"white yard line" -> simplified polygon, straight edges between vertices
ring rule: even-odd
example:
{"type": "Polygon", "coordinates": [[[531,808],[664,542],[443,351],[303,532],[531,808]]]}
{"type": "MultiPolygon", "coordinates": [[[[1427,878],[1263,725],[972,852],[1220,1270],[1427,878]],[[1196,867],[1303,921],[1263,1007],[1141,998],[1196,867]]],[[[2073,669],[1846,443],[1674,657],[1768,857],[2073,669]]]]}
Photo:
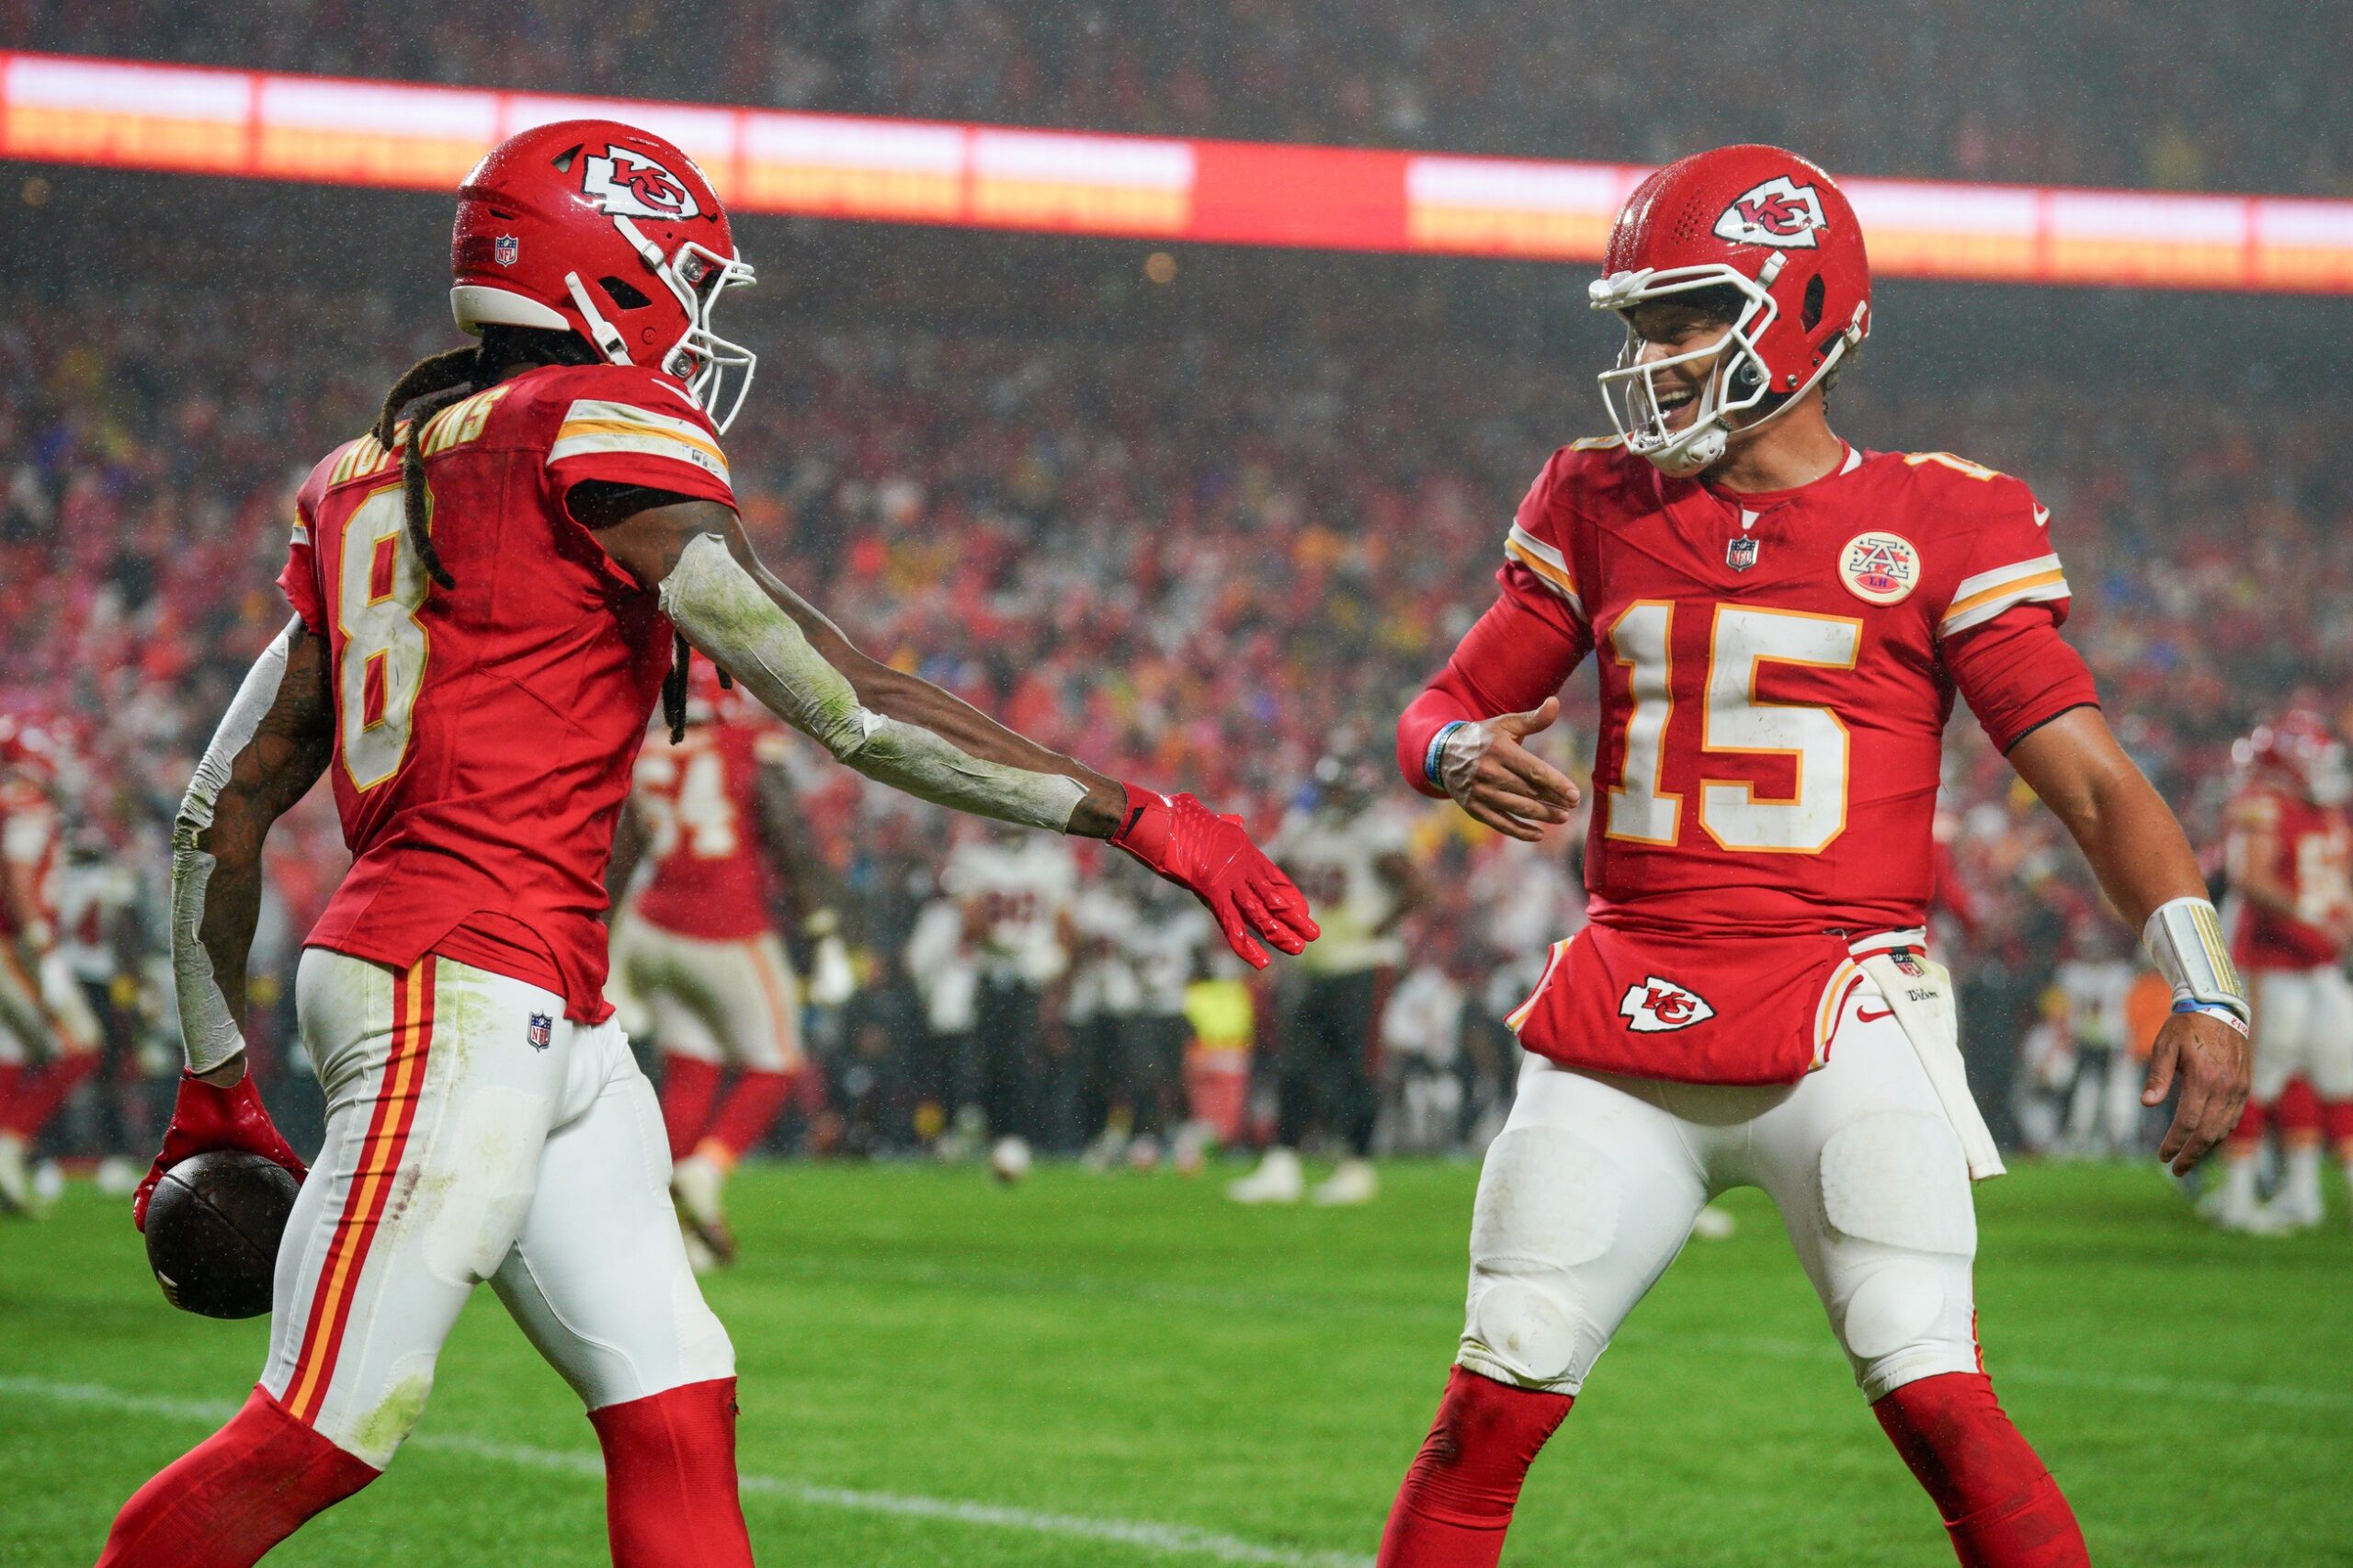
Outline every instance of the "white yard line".
{"type": "MultiPolygon", "coordinates": [[[[826,1486],[758,1474],[743,1474],[742,1491],[807,1506],[927,1519],[1126,1546],[1150,1553],[1276,1568],[1370,1568],[1370,1558],[1346,1552],[1316,1552],[1270,1546],[1184,1525],[1052,1513],[995,1504],[826,1486]]],[[[207,1426],[224,1422],[238,1409],[237,1403],[137,1394],[97,1384],[0,1376],[0,1397],[43,1401],[207,1426]]],[[[601,1480],[604,1467],[600,1456],[591,1451],[542,1449],[457,1433],[419,1432],[407,1447],[601,1480]]]]}

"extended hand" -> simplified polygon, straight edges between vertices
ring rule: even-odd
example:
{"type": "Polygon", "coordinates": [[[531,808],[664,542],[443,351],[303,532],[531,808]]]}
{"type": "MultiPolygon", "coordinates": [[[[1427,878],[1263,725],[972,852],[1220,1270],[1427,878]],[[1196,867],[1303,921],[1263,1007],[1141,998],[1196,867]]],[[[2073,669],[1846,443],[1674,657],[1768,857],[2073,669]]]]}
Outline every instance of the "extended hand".
{"type": "Polygon", "coordinates": [[[290,1171],[300,1184],[307,1176],[307,1166],[279,1135],[256,1093],[249,1073],[224,1088],[183,1073],[162,1150],[134,1194],[133,1224],[142,1232],[153,1188],[171,1167],[197,1154],[215,1150],[236,1149],[261,1154],[290,1171]]]}
{"type": "Polygon", "coordinates": [[[1193,892],[1207,906],[1234,953],[1259,969],[1270,960],[1253,933],[1294,956],[1321,934],[1304,896],[1248,837],[1238,816],[1214,814],[1189,792],[1168,798],[1140,787],[1127,786],[1129,807],[1125,822],[1109,839],[1165,879],[1193,892]]]}
{"type": "Polygon", "coordinates": [[[1575,783],[1518,744],[1524,737],[1549,728],[1559,713],[1558,698],[1549,698],[1536,710],[1464,724],[1451,732],[1441,744],[1437,779],[1467,815],[1515,839],[1540,842],[1546,825],[1567,823],[1581,796],[1575,783]]]}
{"type": "Polygon", "coordinates": [[[2249,1091],[2249,1041],[2245,1032],[2222,1018],[2206,1013],[2182,1013],[2170,1016],[2154,1040],[2142,1103],[2152,1108],[2161,1103],[2177,1075],[2182,1085],[2175,1117],[2160,1146],[2159,1155],[2177,1176],[2186,1175],[2238,1121],[2249,1091]]]}

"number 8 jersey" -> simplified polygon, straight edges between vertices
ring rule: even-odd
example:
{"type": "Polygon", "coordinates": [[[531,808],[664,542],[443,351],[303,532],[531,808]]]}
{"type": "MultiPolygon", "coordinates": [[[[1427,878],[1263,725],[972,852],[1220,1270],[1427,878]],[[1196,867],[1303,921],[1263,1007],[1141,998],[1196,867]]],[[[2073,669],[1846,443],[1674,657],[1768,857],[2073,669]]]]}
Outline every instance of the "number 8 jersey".
{"type": "Polygon", "coordinates": [[[1585,983],[1610,1030],[1552,1019],[1565,1038],[1548,1051],[1543,1007],[1523,1008],[1522,1042],[1573,1063],[1707,1081],[1765,1081],[1796,1075],[1827,1059],[1817,986],[1860,938],[1917,941],[1934,881],[1931,831],[1944,729],[1958,691],[2003,750],[2040,722],[2097,699],[2087,669],[2058,634],[2069,592],[2047,530],[2048,514],[2019,482],[1947,454],[1847,453],[1833,473],[1791,492],[1742,494],[1666,476],[1612,439],[1578,442],[1553,454],[1522,504],[1506,538],[1502,596],[1401,726],[1401,759],[1425,792],[1437,792],[1417,765],[1438,722],[1533,708],[1592,653],[1602,699],[1586,871],[1597,951],[1619,960],[1585,983]],[[1757,1028],[1761,994],[1788,988],[1788,1030],[1757,1028]]]}
{"type": "Polygon", "coordinates": [[[436,551],[455,586],[433,585],[405,533],[400,456],[366,436],[330,453],[302,484],[282,588],[308,628],[327,644],[337,726],[332,785],[353,865],[307,942],[404,970],[430,951],[561,994],[574,1019],[601,1022],[608,948],[603,879],[615,824],[671,653],[671,631],[652,593],[621,570],[564,505],[571,485],[596,479],[734,505],[727,466],[710,421],[671,380],[635,367],[540,367],[463,400],[430,419],[422,434],[436,551]]]}

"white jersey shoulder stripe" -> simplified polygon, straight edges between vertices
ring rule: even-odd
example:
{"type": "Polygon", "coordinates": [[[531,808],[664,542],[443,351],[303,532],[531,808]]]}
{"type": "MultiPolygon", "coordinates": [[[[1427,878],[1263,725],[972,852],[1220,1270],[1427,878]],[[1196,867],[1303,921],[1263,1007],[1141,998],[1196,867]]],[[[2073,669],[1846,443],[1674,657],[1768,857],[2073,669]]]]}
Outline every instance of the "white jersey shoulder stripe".
{"type": "Polygon", "coordinates": [[[1509,530],[1505,547],[1506,555],[1528,568],[1569,606],[1580,621],[1587,618],[1566,560],[1561,552],[1516,524],[1509,530]]]}
{"type": "Polygon", "coordinates": [[[1973,597],[2030,575],[2037,575],[2060,569],[2061,560],[2054,552],[2046,554],[1976,574],[1961,581],[1954,590],[1950,608],[1959,608],[1973,597]]]}
{"type": "Polygon", "coordinates": [[[1957,606],[1948,611],[1939,627],[1939,635],[1949,637],[1991,620],[2018,604],[2063,600],[2072,596],[2063,574],[2054,569],[2046,574],[2029,577],[2008,586],[1990,590],[1977,597],[1966,608],[1957,606]]]}
{"type": "Polygon", "coordinates": [[[727,482],[732,482],[727,460],[716,441],[703,426],[631,403],[583,399],[571,404],[546,459],[551,466],[570,458],[603,453],[631,453],[686,462],[727,482]]]}

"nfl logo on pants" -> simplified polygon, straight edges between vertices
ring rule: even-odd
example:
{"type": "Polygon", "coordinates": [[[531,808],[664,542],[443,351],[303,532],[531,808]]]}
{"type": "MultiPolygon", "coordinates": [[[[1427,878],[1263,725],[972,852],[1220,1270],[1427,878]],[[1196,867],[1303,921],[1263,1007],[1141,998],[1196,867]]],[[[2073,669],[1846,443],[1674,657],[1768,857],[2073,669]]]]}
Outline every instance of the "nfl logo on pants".
{"type": "Polygon", "coordinates": [[[527,1028],[527,1040],[533,1050],[544,1051],[551,1044],[552,1018],[548,1015],[535,1012],[529,1017],[527,1028]]]}

